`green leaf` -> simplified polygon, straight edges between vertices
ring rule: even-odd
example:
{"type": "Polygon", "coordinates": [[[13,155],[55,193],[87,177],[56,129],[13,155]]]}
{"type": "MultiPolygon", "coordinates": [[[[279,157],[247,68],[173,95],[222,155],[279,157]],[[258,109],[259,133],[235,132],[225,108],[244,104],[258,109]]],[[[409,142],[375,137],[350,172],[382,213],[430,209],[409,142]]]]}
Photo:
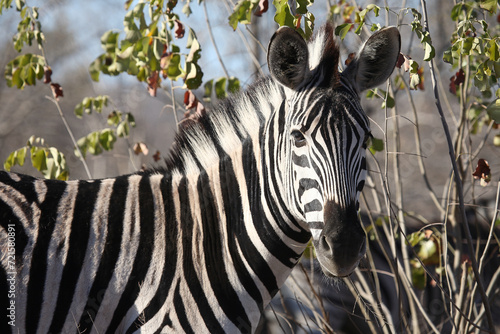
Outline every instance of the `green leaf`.
{"type": "Polygon", "coordinates": [[[340,25],[335,28],[335,34],[341,38],[343,40],[353,25],[352,23],[345,23],[340,25]]]}
{"type": "MultiPolygon", "coordinates": [[[[21,78],[21,68],[17,68],[14,72],[11,78],[11,83],[9,86],[15,85],[18,89],[22,89],[23,87],[24,82],[21,78]]],[[[8,80],[7,76],[6,74],[6,79],[8,80]]],[[[9,82],[8,83],[9,85],[9,82]]]]}
{"type": "Polygon", "coordinates": [[[119,137],[127,137],[129,134],[130,130],[128,122],[124,121],[118,125],[117,130],[116,132],[119,137]]]}
{"type": "Polygon", "coordinates": [[[126,121],[131,125],[129,126],[135,127],[136,125],[135,119],[133,115],[131,113],[127,113],[125,117],[125,121],[126,121]]]}
{"type": "Polygon", "coordinates": [[[293,28],[295,28],[295,18],[292,14],[287,0],[273,0],[273,5],[274,5],[276,9],[276,13],[274,17],[274,21],[279,24],[280,28],[282,26],[287,26],[293,28]]]}
{"type": "Polygon", "coordinates": [[[367,5],[366,9],[368,9],[370,11],[374,10],[373,11],[376,17],[380,16],[379,15],[380,7],[376,5],[372,4],[368,4],[370,5],[367,5]]]}
{"type": "Polygon", "coordinates": [[[101,146],[102,146],[104,150],[108,151],[113,149],[113,145],[116,141],[117,139],[113,129],[105,129],[100,132],[99,137],[99,142],[101,146]]]}
{"type": "Polygon", "coordinates": [[[31,150],[31,158],[33,167],[40,171],[46,170],[47,168],[47,155],[44,149],[42,148],[36,147],[32,147],[31,150]]]}
{"type": "Polygon", "coordinates": [[[426,285],[427,277],[426,273],[424,269],[418,261],[413,259],[409,262],[412,264],[411,269],[412,278],[412,282],[415,288],[422,290],[425,289],[426,285]]]}
{"type": "Polygon", "coordinates": [[[482,68],[478,68],[478,69],[474,77],[474,84],[481,92],[488,91],[490,88],[490,84],[487,76],[482,68]]]}
{"type": "Polygon", "coordinates": [[[435,54],[435,50],[433,46],[429,43],[424,43],[424,56],[423,60],[425,61],[429,61],[434,58],[435,54]]]}
{"type": "Polygon", "coordinates": [[[307,7],[311,6],[314,2],[314,0],[297,0],[296,3],[297,4],[296,13],[299,14],[304,15],[308,13],[307,7]]]}
{"type": "Polygon", "coordinates": [[[47,169],[40,172],[47,178],[52,179],[67,180],[69,175],[69,171],[67,167],[65,156],[54,147],[49,148],[50,155],[47,159],[47,169]]]}
{"type": "Polygon", "coordinates": [[[98,83],[101,70],[101,62],[100,58],[98,58],[95,60],[90,64],[88,69],[92,80],[98,83]]]}
{"type": "Polygon", "coordinates": [[[226,85],[227,79],[224,77],[220,77],[215,83],[215,87],[216,97],[219,99],[223,99],[227,97],[226,85]]]}
{"type": "Polygon", "coordinates": [[[211,101],[213,89],[214,82],[213,84],[213,79],[212,79],[208,81],[207,81],[204,86],[204,93],[203,100],[207,102],[211,101]]]}
{"type": "Polygon", "coordinates": [[[173,54],[171,58],[168,66],[166,71],[168,77],[175,81],[181,77],[182,75],[183,77],[183,72],[181,66],[181,56],[178,54],[173,54]]]}
{"type": "Polygon", "coordinates": [[[473,45],[473,37],[469,37],[461,40],[459,51],[462,54],[469,55],[473,45]]]}
{"type": "Polygon", "coordinates": [[[315,18],[313,14],[310,11],[303,16],[304,20],[304,23],[305,37],[308,41],[313,34],[315,18]]]}
{"type": "Polygon", "coordinates": [[[371,89],[367,91],[366,96],[366,98],[370,98],[369,99],[373,98],[377,98],[379,97],[377,93],[378,89],[376,87],[375,89],[371,89]]]}
{"type": "Polygon", "coordinates": [[[358,35],[361,33],[362,28],[364,25],[364,21],[361,21],[358,26],[355,30],[354,33],[358,35]]]}
{"type": "Polygon", "coordinates": [[[11,152],[5,161],[3,166],[6,171],[10,171],[12,167],[16,164],[16,157],[15,155],[16,151],[12,152],[11,152]]]}
{"type": "Polygon", "coordinates": [[[101,38],[101,44],[103,48],[106,52],[114,53],[118,46],[117,44],[118,40],[119,33],[111,30],[104,33],[101,38]]]}
{"type": "Polygon", "coordinates": [[[451,14],[451,18],[453,21],[457,21],[459,18],[460,13],[461,15],[462,9],[463,4],[460,3],[460,4],[455,5],[452,9],[451,14]]]}
{"type": "Polygon", "coordinates": [[[499,52],[499,48],[495,40],[493,38],[489,43],[489,48],[488,50],[490,55],[489,58],[492,61],[498,61],[500,57],[499,52]]]}
{"type": "Polygon", "coordinates": [[[495,61],[494,63],[493,61],[493,66],[492,66],[494,70],[495,74],[495,76],[498,80],[500,77],[500,61],[495,61]]]}
{"type": "Polygon", "coordinates": [[[187,48],[190,48],[190,52],[186,59],[186,62],[197,62],[200,58],[201,49],[200,45],[193,31],[193,34],[190,33],[188,36],[187,48]]]}
{"type": "Polygon", "coordinates": [[[371,32],[373,32],[377,31],[381,29],[381,25],[377,23],[376,23],[372,24],[372,25],[370,29],[371,32]]]}
{"type": "Polygon", "coordinates": [[[425,239],[425,233],[421,231],[412,233],[408,236],[408,240],[409,244],[413,247],[416,247],[421,241],[425,239]]]}
{"type": "Polygon", "coordinates": [[[25,1],[23,0],[15,0],[16,9],[19,11],[21,11],[25,5],[25,1]]]}
{"type": "Polygon", "coordinates": [[[384,150],[384,142],[382,139],[378,139],[372,136],[371,141],[369,148],[369,149],[373,155],[374,154],[377,152],[380,152],[384,150]]]}
{"type": "Polygon", "coordinates": [[[312,239],[311,239],[306,247],[303,254],[303,258],[308,259],[315,259],[316,257],[316,252],[313,243],[312,239]]]}
{"type": "Polygon", "coordinates": [[[235,31],[238,23],[246,24],[250,24],[251,22],[251,1],[245,0],[241,1],[239,1],[232,13],[229,17],[229,24],[235,31]]]}
{"type": "Polygon", "coordinates": [[[437,248],[435,243],[433,240],[429,239],[423,239],[419,244],[419,249],[417,254],[421,260],[425,263],[428,260],[435,256],[437,252],[437,248]]]}
{"type": "Polygon", "coordinates": [[[28,149],[27,147],[23,147],[23,148],[17,150],[15,155],[16,161],[16,162],[19,166],[23,166],[25,161],[26,155],[28,149]]]}
{"type": "Polygon", "coordinates": [[[480,7],[492,13],[496,10],[497,4],[497,0],[481,0],[480,3],[480,7]]]}
{"type": "Polygon", "coordinates": [[[235,93],[239,91],[240,89],[240,82],[238,78],[234,77],[230,77],[228,81],[228,85],[227,88],[228,92],[233,93],[235,93]]]}
{"type": "Polygon", "coordinates": [[[410,71],[409,69],[410,75],[410,89],[415,90],[417,89],[421,82],[421,78],[418,72],[418,69],[419,67],[417,62],[413,60],[410,60],[410,71]]]}
{"type": "Polygon", "coordinates": [[[110,125],[117,126],[121,121],[122,117],[122,113],[118,111],[114,110],[108,116],[107,120],[107,124],[110,125]]]}
{"type": "Polygon", "coordinates": [[[69,172],[64,155],[55,148],[54,147],[44,148],[46,147],[35,146],[35,144],[44,145],[44,139],[31,136],[28,141],[26,146],[11,153],[5,162],[4,167],[6,170],[10,170],[12,166],[16,165],[23,166],[25,162],[27,151],[30,150],[30,156],[33,167],[40,171],[44,176],[46,178],[54,179],[56,178],[66,180],[69,174],[69,172]]]}
{"type": "Polygon", "coordinates": [[[381,108],[384,109],[385,109],[387,105],[387,108],[394,108],[395,106],[395,101],[393,97],[387,94],[386,97],[386,98],[382,103],[381,108]]]}
{"type": "MultiPolygon", "coordinates": [[[[84,158],[86,157],[88,142],[87,137],[82,137],[77,141],[77,145],[84,158]]],[[[80,155],[77,149],[75,147],[74,151],[75,155],[79,158],[80,158],[80,155]]]]}
{"type": "Polygon", "coordinates": [[[45,60],[42,56],[30,54],[25,54],[17,57],[11,61],[6,65],[4,75],[9,87],[15,86],[19,89],[23,89],[27,85],[35,85],[37,79],[43,78],[43,67],[45,64],[45,60]]]}
{"type": "Polygon", "coordinates": [[[30,66],[27,67],[27,71],[25,80],[26,84],[31,85],[35,85],[36,83],[36,73],[34,67],[30,66]]]}
{"type": "Polygon", "coordinates": [[[500,124],[500,99],[498,99],[494,102],[496,103],[492,103],[487,107],[486,111],[489,116],[496,124],[500,124]]]}
{"type": "Polygon", "coordinates": [[[443,57],[443,61],[449,64],[453,64],[453,58],[451,48],[445,51],[444,50],[443,57]]]}
{"type": "Polygon", "coordinates": [[[94,155],[97,155],[102,153],[102,149],[100,143],[100,133],[101,132],[97,131],[92,133],[87,136],[88,140],[88,152],[94,155]]]}
{"type": "Polygon", "coordinates": [[[201,69],[197,64],[192,62],[188,62],[186,65],[186,72],[187,74],[185,80],[185,88],[190,89],[196,89],[201,85],[203,76],[203,73],[201,69]]]}

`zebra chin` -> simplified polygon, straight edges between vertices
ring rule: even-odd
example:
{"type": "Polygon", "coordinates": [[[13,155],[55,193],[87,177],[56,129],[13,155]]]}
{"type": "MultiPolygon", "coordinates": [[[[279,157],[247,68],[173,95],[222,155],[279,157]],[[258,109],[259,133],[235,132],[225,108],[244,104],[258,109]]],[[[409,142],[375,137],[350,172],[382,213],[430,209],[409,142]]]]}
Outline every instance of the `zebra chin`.
{"type": "Polygon", "coordinates": [[[324,227],[318,238],[313,241],[318,260],[325,275],[331,277],[342,277],[349,276],[357,267],[361,259],[365,256],[366,250],[366,237],[358,217],[355,203],[353,203],[346,208],[342,208],[337,204],[333,202],[326,202],[324,209],[324,227]]]}

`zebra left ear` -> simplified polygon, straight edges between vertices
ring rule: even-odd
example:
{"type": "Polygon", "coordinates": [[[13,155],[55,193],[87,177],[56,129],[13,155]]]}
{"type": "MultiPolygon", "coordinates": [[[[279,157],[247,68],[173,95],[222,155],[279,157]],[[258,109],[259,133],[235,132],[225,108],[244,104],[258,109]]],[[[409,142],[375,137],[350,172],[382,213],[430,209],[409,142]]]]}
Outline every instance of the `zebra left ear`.
{"type": "Polygon", "coordinates": [[[300,34],[293,29],[288,27],[281,27],[274,34],[269,43],[267,59],[270,72],[273,77],[282,84],[287,87],[293,89],[297,88],[303,82],[308,73],[308,48],[306,43],[300,34]]]}
{"type": "Polygon", "coordinates": [[[357,56],[342,73],[343,77],[349,80],[359,93],[367,89],[370,89],[384,82],[392,73],[395,67],[399,55],[401,42],[399,32],[396,27],[389,27],[378,31],[369,38],[365,43],[361,51],[357,56]]]}

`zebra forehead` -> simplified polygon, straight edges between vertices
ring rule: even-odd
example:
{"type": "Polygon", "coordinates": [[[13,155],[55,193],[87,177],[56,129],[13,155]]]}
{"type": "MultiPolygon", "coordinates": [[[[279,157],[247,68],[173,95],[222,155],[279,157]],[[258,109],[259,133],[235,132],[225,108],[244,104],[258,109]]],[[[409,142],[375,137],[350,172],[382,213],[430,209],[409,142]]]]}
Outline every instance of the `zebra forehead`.
{"type": "Polygon", "coordinates": [[[320,126],[331,126],[335,124],[342,124],[351,127],[360,127],[364,132],[369,132],[369,120],[357,100],[357,96],[354,96],[342,88],[327,89],[322,87],[309,88],[309,92],[301,94],[296,99],[292,100],[293,110],[288,116],[291,123],[303,126],[303,130],[314,129],[320,126]]]}
{"type": "MultiPolygon", "coordinates": [[[[323,59],[325,55],[338,52],[338,47],[334,40],[333,34],[333,30],[331,26],[327,24],[319,29],[315,36],[310,40],[308,44],[309,58],[309,66],[310,70],[317,68],[323,59]]],[[[332,66],[338,66],[338,64],[332,64],[332,66]]]]}

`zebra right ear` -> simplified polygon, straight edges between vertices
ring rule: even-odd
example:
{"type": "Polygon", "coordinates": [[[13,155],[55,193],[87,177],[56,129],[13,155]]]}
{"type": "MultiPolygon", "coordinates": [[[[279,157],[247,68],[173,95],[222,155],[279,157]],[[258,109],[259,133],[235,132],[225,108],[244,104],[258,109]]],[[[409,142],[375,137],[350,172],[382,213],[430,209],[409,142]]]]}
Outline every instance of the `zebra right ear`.
{"type": "Polygon", "coordinates": [[[274,34],[269,43],[267,59],[270,72],[273,77],[282,84],[287,87],[293,89],[297,88],[304,80],[308,73],[308,48],[306,42],[298,32],[291,28],[287,27],[281,27],[274,34]]]}
{"type": "Polygon", "coordinates": [[[387,27],[373,34],[365,43],[361,51],[358,55],[348,66],[341,75],[349,81],[350,81],[359,93],[367,89],[370,89],[384,82],[392,73],[395,67],[399,55],[401,42],[399,32],[396,27],[387,27]]]}

